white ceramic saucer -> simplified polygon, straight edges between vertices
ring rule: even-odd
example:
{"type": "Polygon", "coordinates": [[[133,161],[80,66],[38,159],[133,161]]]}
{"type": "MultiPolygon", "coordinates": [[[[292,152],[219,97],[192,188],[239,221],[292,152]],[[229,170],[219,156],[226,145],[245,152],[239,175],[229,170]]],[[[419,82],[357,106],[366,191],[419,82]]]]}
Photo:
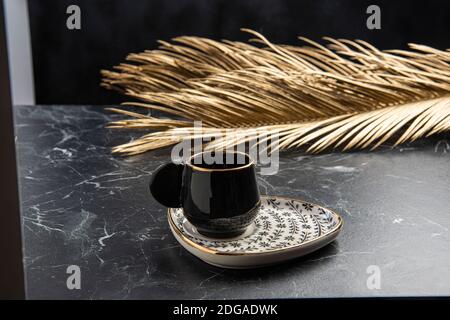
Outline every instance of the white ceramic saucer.
{"type": "Polygon", "coordinates": [[[212,239],[198,233],[195,227],[190,224],[184,216],[182,209],[169,209],[168,214],[169,225],[176,239],[185,249],[205,262],[219,267],[239,269],[260,267],[277,263],[305,255],[322,247],[333,241],[338,236],[343,224],[342,218],[332,211],[315,204],[299,200],[273,196],[262,196],[260,212],[252,225],[239,237],[224,239],[212,239]]]}

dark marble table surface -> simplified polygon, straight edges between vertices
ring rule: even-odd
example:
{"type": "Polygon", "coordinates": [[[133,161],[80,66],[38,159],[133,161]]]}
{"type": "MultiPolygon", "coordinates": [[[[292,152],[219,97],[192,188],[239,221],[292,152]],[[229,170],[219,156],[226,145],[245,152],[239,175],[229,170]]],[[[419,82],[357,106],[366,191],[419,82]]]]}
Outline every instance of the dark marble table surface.
{"type": "Polygon", "coordinates": [[[181,248],[170,232],[166,220],[166,211],[148,195],[148,182],[153,170],[169,159],[169,150],[164,150],[127,158],[111,155],[110,148],[131,138],[133,133],[126,131],[113,131],[103,128],[106,122],[116,117],[103,112],[101,107],[81,106],[16,107],[16,125],[28,298],[85,299],[198,299],[263,298],[450,295],[450,135],[441,135],[392,149],[386,145],[375,152],[335,153],[311,156],[296,150],[280,154],[280,172],[276,175],[259,177],[261,193],[306,199],[329,207],[340,213],[345,221],[343,232],[335,242],[312,254],[281,265],[255,270],[226,270],[207,265],[181,248]],[[66,285],[68,265],[78,265],[81,269],[81,289],[69,290],[66,285]],[[371,265],[380,270],[380,288],[370,289],[367,285],[371,265]]]}

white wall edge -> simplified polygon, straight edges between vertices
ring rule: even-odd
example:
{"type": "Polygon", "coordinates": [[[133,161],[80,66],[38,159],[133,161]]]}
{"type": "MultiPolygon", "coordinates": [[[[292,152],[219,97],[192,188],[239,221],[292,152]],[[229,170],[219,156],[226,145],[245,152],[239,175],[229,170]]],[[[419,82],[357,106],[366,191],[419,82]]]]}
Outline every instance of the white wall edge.
{"type": "Polygon", "coordinates": [[[4,0],[6,30],[11,84],[13,105],[35,105],[35,97],[33,71],[32,54],[28,8],[27,0],[4,0]]]}

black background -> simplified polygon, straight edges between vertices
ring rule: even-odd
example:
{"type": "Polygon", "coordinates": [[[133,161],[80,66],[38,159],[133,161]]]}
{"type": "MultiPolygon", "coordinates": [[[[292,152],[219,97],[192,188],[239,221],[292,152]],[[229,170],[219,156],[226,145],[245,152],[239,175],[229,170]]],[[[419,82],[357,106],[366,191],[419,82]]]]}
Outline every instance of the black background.
{"type": "Polygon", "coordinates": [[[99,87],[100,78],[99,69],[109,68],[123,61],[128,53],[155,48],[157,39],[167,40],[178,35],[195,35],[220,39],[224,38],[245,41],[250,35],[238,31],[242,27],[252,28],[262,33],[270,40],[277,43],[298,44],[297,36],[301,35],[317,40],[323,36],[367,40],[382,49],[405,48],[408,42],[420,43],[444,49],[449,47],[450,15],[450,0],[411,1],[403,0],[392,1],[318,0],[155,0],[29,0],[29,5],[36,94],[36,103],[41,104],[113,104],[125,100],[119,95],[99,87]],[[75,3],[81,7],[81,30],[67,30],[66,25],[66,7],[75,3]],[[381,9],[381,30],[368,30],[366,26],[367,6],[377,4],[381,9]]]}

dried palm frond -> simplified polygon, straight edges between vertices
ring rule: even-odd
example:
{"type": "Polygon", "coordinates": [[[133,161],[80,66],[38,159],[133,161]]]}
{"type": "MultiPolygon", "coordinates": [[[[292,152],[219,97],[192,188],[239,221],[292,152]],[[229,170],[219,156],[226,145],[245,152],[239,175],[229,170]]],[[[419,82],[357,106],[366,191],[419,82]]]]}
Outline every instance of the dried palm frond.
{"type": "Polygon", "coordinates": [[[363,41],[337,40],[326,37],[327,47],[301,37],[307,45],[298,47],[273,44],[256,32],[244,29],[258,38],[251,40],[258,45],[226,41],[221,42],[195,37],[181,37],[173,39],[177,44],[162,42],[160,49],[128,56],[132,63],[119,65],[116,71],[103,71],[103,86],[118,90],[143,102],[131,102],[125,104],[143,108],[163,111],[180,117],[185,120],[160,119],[120,109],[111,110],[130,116],[130,120],[116,121],[109,125],[115,128],[144,128],[156,131],[116,148],[112,151],[128,154],[135,154],[170,145],[187,139],[216,136],[208,147],[221,148],[244,142],[259,133],[269,134],[280,139],[273,148],[287,149],[309,144],[308,152],[318,152],[331,147],[338,147],[342,149],[376,147],[398,133],[403,132],[394,144],[413,140],[450,129],[450,52],[410,43],[411,51],[397,50],[381,51],[363,41]],[[217,132],[233,129],[234,139],[217,138],[217,132]],[[204,127],[200,132],[193,125],[193,121],[202,121],[204,127]]]}

